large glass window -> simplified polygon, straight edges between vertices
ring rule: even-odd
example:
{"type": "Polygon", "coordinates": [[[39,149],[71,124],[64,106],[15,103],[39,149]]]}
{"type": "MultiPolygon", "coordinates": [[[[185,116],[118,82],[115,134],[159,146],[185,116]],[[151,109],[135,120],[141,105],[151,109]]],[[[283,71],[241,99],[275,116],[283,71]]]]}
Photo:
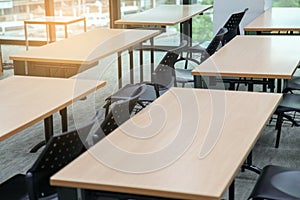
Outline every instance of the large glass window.
{"type": "MultiPolygon", "coordinates": [[[[1,39],[5,39],[10,44],[6,45],[1,44],[2,61],[5,65],[12,62],[8,59],[10,54],[20,52],[25,50],[25,46],[19,45],[18,41],[21,41],[25,39],[24,28],[24,20],[37,18],[45,16],[45,0],[0,0],[0,35],[1,39]]],[[[108,27],[109,23],[109,0],[54,0],[54,16],[71,16],[75,17],[81,16],[85,16],[87,21],[87,30],[98,27],[108,27]]],[[[29,40],[34,41],[46,41],[47,34],[46,33],[46,26],[34,24],[32,25],[27,25],[29,40]]],[[[80,22],[68,25],[68,37],[83,31],[83,22],[80,22]]],[[[60,25],[56,25],[54,30],[55,32],[55,36],[57,40],[65,38],[64,26],[60,25]]]]}
{"type": "Polygon", "coordinates": [[[67,1],[55,0],[55,15],[58,16],[85,16],[86,18],[87,24],[87,28],[88,30],[92,28],[101,27],[108,27],[109,25],[109,5],[108,0],[71,0],[67,1]]]}
{"type": "Polygon", "coordinates": [[[275,7],[300,7],[300,0],[273,0],[272,2],[272,6],[275,7]]]}
{"type": "MultiPolygon", "coordinates": [[[[212,38],[213,30],[212,20],[213,14],[213,9],[210,9],[210,10],[204,13],[204,15],[200,15],[193,17],[193,40],[198,43],[198,42],[202,43],[202,42],[210,40],[212,38]]],[[[182,4],[182,0],[121,0],[121,16],[144,11],[163,4],[178,4],[176,5],[182,4]]],[[[195,0],[190,2],[200,4],[207,5],[211,5],[213,4],[213,0],[195,0]]],[[[167,27],[167,34],[171,34],[175,32],[179,32],[179,25],[172,27],[167,27]]]]}
{"type": "MultiPolygon", "coordinates": [[[[192,36],[194,40],[201,43],[207,41],[211,40],[211,39],[213,35],[213,9],[210,9],[202,15],[197,16],[193,18],[193,36],[192,36]]],[[[213,0],[198,0],[198,3],[205,5],[213,5],[213,0]]]]}
{"type": "Polygon", "coordinates": [[[23,21],[27,19],[30,19],[36,17],[45,15],[44,5],[44,1],[42,0],[33,1],[29,0],[13,0],[15,1],[9,0],[4,0],[0,1],[0,19],[1,37],[8,38],[13,38],[24,37],[23,21]]]}
{"type": "MultiPolygon", "coordinates": [[[[45,15],[45,11],[44,0],[0,0],[0,27],[1,31],[0,33],[2,38],[17,38],[24,39],[24,33],[23,22],[24,20],[37,18],[45,15]]],[[[109,24],[109,7],[108,0],[54,0],[54,16],[85,16],[87,21],[87,29],[98,27],[107,27],[109,24]]],[[[28,28],[29,33],[28,33],[31,39],[41,39],[45,38],[46,32],[45,26],[41,25],[30,25],[28,28]]],[[[70,30],[71,34],[77,30],[83,30],[79,29],[78,25],[71,25],[70,30]]],[[[57,37],[59,38],[61,34],[63,27],[57,26],[57,37]]],[[[82,24],[79,26],[83,26],[83,22],[82,24]]]]}
{"type": "MultiPolygon", "coordinates": [[[[45,15],[45,0],[0,0],[0,37],[3,39],[24,40],[24,20],[37,18],[45,15]]],[[[54,0],[54,16],[85,16],[87,21],[87,30],[98,27],[109,27],[109,0],[54,0]]],[[[181,4],[183,0],[120,0],[120,6],[121,15],[126,15],[147,10],[162,4],[181,4]]],[[[203,15],[200,15],[193,18],[193,37],[196,42],[201,42],[212,39],[212,9],[203,15]]],[[[46,25],[28,25],[28,32],[29,40],[46,40],[46,25]]],[[[13,48],[17,45],[2,45],[2,54],[3,62],[11,62],[8,58],[10,54],[10,49],[13,49],[14,53],[25,50],[22,46],[19,49],[13,48]]],[[[68,26],[69,36],[82,32],[83,23],[75,23],[68,26]]],[[[55,36],[58,40],[64,38],[64,27],[57,25],[55,28],[55,36]]],[[[213,0],[195,0],[191,3],[208,4],[213,4],[213,0]]],[[[179,32],[179,26],[168,27],[167,31],[172,34],[179,32]]]]}
{"type": "MultiPolygon", "coordinates": [[[[2,37],[17,37],[24,38],[23,21],[29,19],[45,16],[45,11],[44,0],[0,0],[0,25],[1,31],[0,33],[2,37]]],[[[108,0],[54,0],[54,15],[59,16],[85,16],[87,21],[87,29],[98,27],[109,27],[109,5],[108,0]]],[[[120,0],[121,6],[121,16],[144,11],[163,4],[178,4],[182,3],[182,0],[120,0]]],[[[195,17],[193,25],[193,37],[197,40],[205,40],[211,37],[212,29],[212,11],[210,11],[204,15],[195,17]]],[[[39,25],[30,25],[29,30],[29,36],[33,39],[41,39],[46,37],[45,26],[39,25]]],[[[206,4],[212,4],[214,0],[198,0],[197,3],[206,4]]],[[[57,38],[64,36],[59,32],[63,32],[62,27],[57,26],[57,38]]],[[[74,24],[74,27],[70,26],[71,34],[77,30],[82,30],[74,24]]],[[[169,27],[171,30],[178,29],[178,27],[169,27]]]]}

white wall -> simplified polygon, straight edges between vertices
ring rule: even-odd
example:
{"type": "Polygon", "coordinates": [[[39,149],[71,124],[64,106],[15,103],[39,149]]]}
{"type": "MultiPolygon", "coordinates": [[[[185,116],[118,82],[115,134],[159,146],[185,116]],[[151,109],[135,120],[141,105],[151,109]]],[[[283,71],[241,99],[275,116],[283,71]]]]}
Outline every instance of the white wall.
{"type": "Polygon", "coordinates": [[[240,26],[241,34],[243,34],[243,27],[246,25],[262,13],[267,9],[271,7],[272,7],[272,0],[214,0],[213,28],[214,34],[223,26],[232,13],[240,12],[244,10],[245,8],[249,8],[249,9],[246,13],[242,21],[240,26]]]}

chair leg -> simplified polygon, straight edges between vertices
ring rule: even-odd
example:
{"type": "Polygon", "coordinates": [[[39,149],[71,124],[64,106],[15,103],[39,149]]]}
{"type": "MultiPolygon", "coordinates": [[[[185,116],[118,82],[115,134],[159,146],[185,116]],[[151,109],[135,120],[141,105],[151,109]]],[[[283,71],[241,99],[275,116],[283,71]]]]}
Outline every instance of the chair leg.
{"type": "Polygon", "coordinates": [[[235,90],[235,84],[231,82],[230,82],[229,86],[229,90],[235,90]]]}
{"type": "Polygon", "coordinates": [[[278,114],[278,117],[276,123],[277,134],[276,139],[275,148],[278,148],[279,147],[279,143],[281,134],[281,130],[283,121],[283,116],[280,112],[280,114],[278,114]]]}
{"type": "Polygon", "coordinates": [[[186,56],[187,60],[186,58],[184,69],[187,69],[188,65],[188,58],[191,58],[192,57],[192,53],[191,52],[187,52],[186,56]]]}
{"type": "MultiPolygon", "coordinates": [[[[263,92],[267,92],[267,84],[264,83],[262,84],[263,92]]],[[[265,82],[268,80],[265,78],[262,80],[265,82]]]]}

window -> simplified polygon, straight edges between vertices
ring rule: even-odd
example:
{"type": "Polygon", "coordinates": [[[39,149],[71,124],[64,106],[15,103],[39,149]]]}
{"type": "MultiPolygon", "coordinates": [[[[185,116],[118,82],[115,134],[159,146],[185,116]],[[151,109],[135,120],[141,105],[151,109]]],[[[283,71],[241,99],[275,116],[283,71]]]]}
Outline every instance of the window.
{"type": "MultiPolygon", "coordinates": [[[[198,42],[203,43],[201,42],[207,41],[211,39],[213,34],[213,24],[212,26],[213,8],[208,11],[204,13],[206,14],[193,17],[193,40],[198,43],[198,42]]],[[[121,0],[121,16],[144,11],[163,4],[182,4],[182,0],[121,0]]],[[[211,5],[213,4],[213,0],[193,0],[192,3],[196,3],[206,5],[211,5]]],[[[167,27],[167,30],[170,34],[173,30],[173,32],[179,32],[179,26],[174,26],[176,27],[167,27]]]]}
{"type": "Polygon", "coordinates": [[[272,6],[275,7],[300,7],[300,0],[273,0],[272,2],[272,6]]]}
{"type": "MultiPolygon", "coordinates": [[[[24,39],[24,32],[23,21],[28,19],[37,18],[45,15],[45,11],[44,0],[0,0],[0,33],[2,38],[17,38],[24,39]]],[[[98,27],[107,27],[109,24],[109,15],[108,0],[87,0],[83,1],[77,0],[54,0],[54,16],[85,16],[87,21],[87,29],[98,27]]],[[[36,39],[41,39],[45,38],[46,32],[45,33],[46,28],[42,25],[35,25],[28,28],[29,36],[36,39]]],[[[63,34],[59,34],[61,32],[63,33],[63,27],[57,26],[57,37],[63,37],[63,34]]],[[[77,29],[81,30],[76,24],[72,29],[72,24],[69,32],[76,32],[77,29]]],[[[83,23],[80,25],[83,26],[83,23]]]]}

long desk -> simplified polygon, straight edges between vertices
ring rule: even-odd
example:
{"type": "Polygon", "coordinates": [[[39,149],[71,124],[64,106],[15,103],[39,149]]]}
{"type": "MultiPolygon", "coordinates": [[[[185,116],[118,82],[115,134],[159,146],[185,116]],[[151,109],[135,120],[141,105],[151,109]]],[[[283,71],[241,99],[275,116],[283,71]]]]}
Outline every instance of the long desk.
{"type": "MultiPolygon", "coordinates": [[[[32,125],[41,120],[45,120],[45,139],[47,140],[53,133],[52,115],[57,112],[64,110],[66,111],[66,107],[76,101],[84,97],[102,87],[106,84],[104,81],[87,80],[79,79],[66,79],[41,77],[19,76],[12,76],[0,81],[0,91],[1,89],[0,98],[0,119],[1,123],[0,132],[0,141],[1,141],[7,138],[32,125]]],[[[63,129],[67,128],[67,122],[66,115],[62,115],[63,129]]]]}
{"type": "MultiPolygon", "coordinates": [[[[54,42],[52,41],[50,41],[50,26],[53,25],[63,25],[64,27],[65,38],[68,38],[68,25],[78,22],[83,22],[83,31],[86,32],[86,21],[85,17],[69,17],[49,16],[43,16],[45,17],[41,17],[33,19],[24,20],[24,32],[26,44],[26,48],[28,51],[28,44],[29,46],[28,38],[28,34],[27,25],[31,24],[34,25],[46,25],[47,42],[54,42]]],[[[56,38],[54,38],[54,40],[55,42],[56,38]]]]}
{"type": "Polygon", "coordinates": [[[164,28],[167,26],[172,26],[176,25],[180,23],[181,24],[180,28],[182,33],[192,39],[192,17],[197,15],[202,14],[213,7],[212,5],[200,5],[194,4],[192,5],[161,5],[146,11],[130,15],[127,15],[120,19],[115,21],[115,24],[127,26],[136,26],[157,27],[164,28]],[[189,28],[188,31],[184,32],[182,27],[184,23],[187,23],[189,28]]]}
{"type": "Polygon", "coordinates": [[[278,34],[283,31],[284,32],[290,34],[294,34],[294,32],[298,32],[299,35],[300,27],[300,21],[298,20],[300,17],[300,8],[270,8],[263,13],[247,25],[244,28],[245,33],[248,34],[254,33],[255,34],[278,34]]]}
{"type": "Polygon", "coordinates": [[[202,77],[219,77],[224,78],[229,77],[261,79],[277,79],[277,88],[278,92],[281,92],[281,80],[291,79],[299,64],[300,56],[298,52],[300,52],[300,37],[264,36],[236,36],[232,41],[227,44],[205,61],[195,68],[192,72],[195,78],[195,87],[203,87],[202,77]]]}
{"type": "Polygon", "coordinates": [[[67,166],[50,178],[51,185],[77,188],[150,196],[183,199],[220,199],[235,177],[244,161],[259,137],[269,118],[277,107],[282,95],[274,93],[263,93],[183,88],[172,88],[143,110],[122,125],[67,166]]]}
{"type": "MultiPolygon", "coordinates": [[[[132,48],[136,45],[155,36],[161,31],[149,30],[103,29],[99,28],[53,43],[14,55],[10,55],[10,59],[14,62],[14,75],[46,76],[44,77],[59,77],[68,78],[87,69],[96,65],[100,59],[115,53],[118,53],[118,77],[119,85],[122,86],[122,77],[121,54],[124,50],[129,50],[131,62],[133,58],[132,48]]],[[[131,80],[133,83],[133,65],[130,65],[131,80]]]]}

